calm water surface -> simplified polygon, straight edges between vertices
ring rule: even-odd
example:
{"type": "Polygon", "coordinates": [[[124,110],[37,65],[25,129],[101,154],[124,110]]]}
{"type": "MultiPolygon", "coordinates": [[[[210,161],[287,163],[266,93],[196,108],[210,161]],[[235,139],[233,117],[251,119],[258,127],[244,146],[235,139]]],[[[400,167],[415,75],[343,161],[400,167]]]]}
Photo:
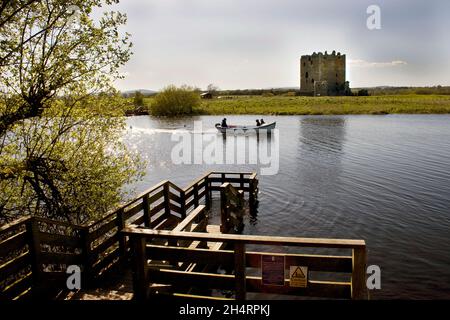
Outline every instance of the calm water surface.
{"type": "MultiPolygon", "coordinates": [[[[386,116],[293,116],[265,117],[265,122],[278,121],[280,159],[279,170],[276,175],[260,176],[259,212],[257,218],[247,221],[244,232],[250,234],[313,237],[358,238],[365,239],[368,247],[369,264],[380,265],[382,272],[382,289],[372,293],[372,297],[380,299],[403,298],[450,298],[450,115],[390,115],[386,116]]],[[[172,120],[144,117],[128,117],[128,128],[125,138],[126,143],[138,150],[148,161],[146,178],[135,185],[137,193],[164,179],[169,179],[183,187],[206,171],[225,169],[229,171],[258,170],[258,165],[174,165],[171,160],[172,147],[178,143],[170,140],[176,129],[192,130],[194,121],[201,120],[205,129],[211,129],[215,123],[220,122],[221,117],[207,116],[172,120]]],[[[257,116],[227,116],[229,123],[252,124],[257,116]]]]}

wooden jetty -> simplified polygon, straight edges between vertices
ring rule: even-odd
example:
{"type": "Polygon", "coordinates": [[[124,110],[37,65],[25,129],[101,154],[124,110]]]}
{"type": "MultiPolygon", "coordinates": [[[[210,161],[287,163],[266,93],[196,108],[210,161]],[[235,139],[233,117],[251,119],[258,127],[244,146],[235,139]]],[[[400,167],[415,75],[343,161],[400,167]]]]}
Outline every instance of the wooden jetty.
{"type": "Polygon", "coordinates": [[[193,182],[184,189],[169,181],[162,181],[139,196],[90,225],[82,226],[36,217],[25,217],[0,228],[0,299],[131,299],[144,300],[156,295],[173,298],[192,299],[232,299],[244,300],[251,294],[271,294],[346,299],[368,299],[366,284],[366,248],[364,240],[327,239],[248,235],[240,234],[246,209],[252,215],[256,215],[258,188],[257,173],[245,172],[209,172],[193,182]],[[270,270],[266,262],[268,257],[281,262],[281,284],[266,284],[262,269],[270,270]],[[69,275],[66,271],[69,265],[80,266],[82,279],[80,291],[67,290],[66,282],[69,275]],[[294,285],[289,272],[291,266],[308,267],[308,277],[302,286],[294,285]],[[220,193],[220,225],[213,225],[208,222],[214,192],[220,193]],[[317,274],[342,280],[325,280],[312,278],[317,274]],[[320,254],[310,254],[307,250],[324,251],[320,254]],[[328,253],[333,250],[341,251],[339,255],[328,253]]]}

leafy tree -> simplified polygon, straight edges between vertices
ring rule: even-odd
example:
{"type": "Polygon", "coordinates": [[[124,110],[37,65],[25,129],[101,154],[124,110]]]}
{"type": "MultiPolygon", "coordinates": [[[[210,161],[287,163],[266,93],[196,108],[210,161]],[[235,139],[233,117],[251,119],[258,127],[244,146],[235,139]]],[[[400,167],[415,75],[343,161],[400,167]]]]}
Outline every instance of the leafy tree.
{"type": "Polygon", "coordinates": [[[121,100],[111,84],[120,77],[119,68],[129,60],[131,43],[128,34],[122,34],[119,29],[126,21],[126,16],[118,12],[106,12],[97,23],[90,16],[93,9],[116,2],[117,0],[34,0],[24,1],[4,0],[0,6],[0,187],[0,220],[8,220],[23,214],[36,214],[81,223],[94,218],[108,210],[126,196],[122,185],[139,177],[143,165],[137,156],[129,152],[119,139],[125,122],[112,107],[120,104],[121,100]]]}
{"type": "Polygon", "coordinates": [[[215,84],[209,84],[207,87],[207,91],[211,93],[212,95],[216,95],[219,90],[219,87],[214,85],[215,84]]]}
{"type": "Polygon", "coordinates": [[[134,96],[134,100],[133,102],[135,107],[142,107],[144,104],[144,98],[143,94],[139,91],[136,91],[134,96]]]}
{"type": "Polygon", "coordinates": [[[162,91],[155,96],[153,103],[151,107],[151,114],[159,116],[176,116],[181,115],[192,114],[195,107],[199,106],[201,102],[199,94],[193,88],[186,86],[177,87],[172,85],[167,87],[162,91]]]}

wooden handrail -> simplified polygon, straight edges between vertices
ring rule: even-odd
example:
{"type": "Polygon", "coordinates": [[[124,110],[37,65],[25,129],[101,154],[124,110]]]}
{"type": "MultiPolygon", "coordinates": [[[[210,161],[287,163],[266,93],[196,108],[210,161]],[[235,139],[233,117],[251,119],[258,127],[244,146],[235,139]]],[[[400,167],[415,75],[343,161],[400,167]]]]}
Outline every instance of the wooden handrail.
{"type": "Polygon", "coordinates": [[[215,242],[224,242],[241,243],[261,245],[274,245],[291,246],[314,247],[343,248],[351,249],[358,248],[364,248],[366,245],[364,240],[350,239],[313,238],[291,237],[269,236],[246,235],[228,234],[215,234],[192,232],[179,232],[160,230],[144,229],[131,225],[122,230],[123,234],[133,237],[141,237],[146,239],[157,238],[192,240],[215,242]]]}
{"type": "Polygon", "coordinates": [[[22,217],[16,220],[6,224],[0,227],[0,235],[7,232],[12,229],[16,228],[25,223],[30,219],[31,219],[31,216],[24,216],[26,217],[22,217]]]}

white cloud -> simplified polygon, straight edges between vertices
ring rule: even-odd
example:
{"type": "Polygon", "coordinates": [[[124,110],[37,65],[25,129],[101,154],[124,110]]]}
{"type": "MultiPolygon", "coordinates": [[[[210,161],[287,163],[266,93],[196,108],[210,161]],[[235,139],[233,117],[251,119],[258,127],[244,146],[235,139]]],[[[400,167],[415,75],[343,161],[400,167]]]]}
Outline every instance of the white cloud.
{"type": "Polygon", "coordinates": [[[372,62],[360,59],[355,59],[357,60],[349,60],[349,65],[351,66],[369,68],[390,67],[395,67],[404,65],[408,65],[406,61],[399,60],[396,60],[388,62],[372,62]]]}

